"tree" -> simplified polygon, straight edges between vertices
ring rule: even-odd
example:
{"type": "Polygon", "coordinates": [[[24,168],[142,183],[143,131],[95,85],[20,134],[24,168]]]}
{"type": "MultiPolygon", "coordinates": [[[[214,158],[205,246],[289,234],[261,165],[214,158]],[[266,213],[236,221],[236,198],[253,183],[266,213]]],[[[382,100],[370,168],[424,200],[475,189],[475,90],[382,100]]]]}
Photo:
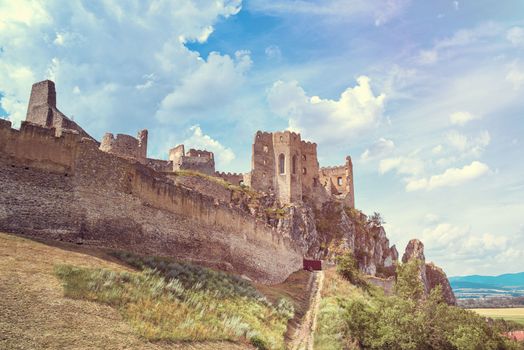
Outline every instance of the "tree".
{"type": "Polygon", "coordinates": [[[374,212],[372,216],[369,218],[368,222],[372,225],[377,227],[382,226],[386,223],[379,212],[374,212]]]}
{"type": "Polygon", "coordinates": [[[424,295],[424,287],[422,281],[420,277],[420,270],[422,266],[422,262],[418,259],[412,259],[406,263],[397,265],[397,280],[395,286],[395,292],[398,296],[416,301],[421,300],[424,295]]]}

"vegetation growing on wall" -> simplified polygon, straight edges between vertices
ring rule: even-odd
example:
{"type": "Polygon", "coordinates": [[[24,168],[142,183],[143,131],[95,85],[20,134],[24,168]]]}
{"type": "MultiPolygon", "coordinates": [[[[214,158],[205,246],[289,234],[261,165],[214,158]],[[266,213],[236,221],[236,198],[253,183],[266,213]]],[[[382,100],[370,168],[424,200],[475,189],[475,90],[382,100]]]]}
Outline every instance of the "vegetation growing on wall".
{"type": "Polygon", "coordinates": [[[117,272],[109,270],[84,268],[67,265],[56,266],[55,273],[62,281],[66,297],[94,301],[116,307],[137,333],[148,340],[187,341],[224,340],[228,341],[247,342],[260,349],[283,349],[286,329],[288,320],[293,317],[294,310],[291,302],[281,299],[272,305],[247,282],[239,278],[193,265],[173,262],[158,258],[148,258],[142,259],[136,256],[121,254],[120,258],[132,265],[143,269],[138,272],[117,272]]]}

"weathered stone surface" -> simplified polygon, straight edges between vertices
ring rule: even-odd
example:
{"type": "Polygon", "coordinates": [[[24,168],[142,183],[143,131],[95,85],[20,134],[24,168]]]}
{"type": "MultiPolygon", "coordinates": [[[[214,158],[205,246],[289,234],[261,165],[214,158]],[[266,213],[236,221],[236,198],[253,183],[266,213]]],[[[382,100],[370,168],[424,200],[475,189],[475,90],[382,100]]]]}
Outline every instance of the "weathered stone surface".
{"type": "Polygon", "coordinates": [[[427,296],[434,288],[440,285],[442,289],[442,294],[447,303],[451,305],[456,305],[456,299],[450,285],[446,275],[442,269],[431,262],[426,263],[424,253],[424,246],[422,242],[417,239],[413,239],[409,241],[401,262],[405,263],[413,259],[418,259],[422,264],[419,271],[420,278],[424,286],[424,291],[427,296]]]}
{"type": "Polygon", "coordinates": [[[176,185],[164,175],[138,163],[98,150],[98,144],[75,133],[62,133],[62,137],[56,137],[54,130],[24,122],[19,131],[0,124],[0,229],[10,232],[123,249],[145,254],[166,255],[199,262],[206,265],[225,268],[243,274],[256,281],[272,283],[281,282],[292,272],[302,268],[302,253],[291,238],[242,209],[217,200],[210,196],[176,185]]]}
{"type": "Polygon", "coordinates": [[[439,267],[430,262],[431,263],[426,263],[426,273],[428,286],[429,290],[431,290],[439,285],[441,286],[443,295],[445,300],[451,305],[456,305],[457,301],[446,275],[444,271],[439,267]]]}
{"type": "Polygon", "coordinates": [[[421,260],[423,262],[425,262],[424,250],[424,246],[422,242],[417,239],[413,239],[408,242],[404,254],[402,258],[402,262],[405,263],[414,258],[421,260]]]}

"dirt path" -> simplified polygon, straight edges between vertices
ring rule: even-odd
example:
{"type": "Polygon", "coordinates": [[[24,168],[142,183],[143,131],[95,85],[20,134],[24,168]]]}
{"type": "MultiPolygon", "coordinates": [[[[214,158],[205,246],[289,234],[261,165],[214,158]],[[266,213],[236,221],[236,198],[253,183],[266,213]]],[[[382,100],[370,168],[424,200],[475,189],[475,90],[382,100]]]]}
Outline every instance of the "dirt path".
{"type": "Polygon", "coordinates": [[[312,283],[310,291],[310,305],[308,310],[302,321],[302,323],[293,336],[293,340],[289,343],[289,349],[294,350],[313,350],[314,340],[314,330],[316,327],[316,320],[321,298],[321,293],[323,285],[324,275],[324,271],[319,271],[312,274],[310,283],[312,283]]]}

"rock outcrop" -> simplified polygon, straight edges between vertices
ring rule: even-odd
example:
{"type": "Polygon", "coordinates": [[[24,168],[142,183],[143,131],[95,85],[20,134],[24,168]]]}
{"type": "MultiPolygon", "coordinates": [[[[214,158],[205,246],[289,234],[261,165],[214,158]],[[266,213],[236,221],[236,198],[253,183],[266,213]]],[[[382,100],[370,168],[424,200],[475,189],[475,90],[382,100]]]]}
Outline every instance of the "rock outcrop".
{"type": "Polygon", "coordinates": [[[447,303],[451,305],[456,305],[456,299],[446,275],[442,269],[431,262],[427,263],[425,259],[423,243],[417,239],[411,239],[406,247],[405,252],[402,258],[402,262],[406,263],[414,259],[418,259],[421,263],[419,276],[424,286],[424,291],[427,296],[435,288],[440,285],[442,289],[442,294],[447,303]]]}

